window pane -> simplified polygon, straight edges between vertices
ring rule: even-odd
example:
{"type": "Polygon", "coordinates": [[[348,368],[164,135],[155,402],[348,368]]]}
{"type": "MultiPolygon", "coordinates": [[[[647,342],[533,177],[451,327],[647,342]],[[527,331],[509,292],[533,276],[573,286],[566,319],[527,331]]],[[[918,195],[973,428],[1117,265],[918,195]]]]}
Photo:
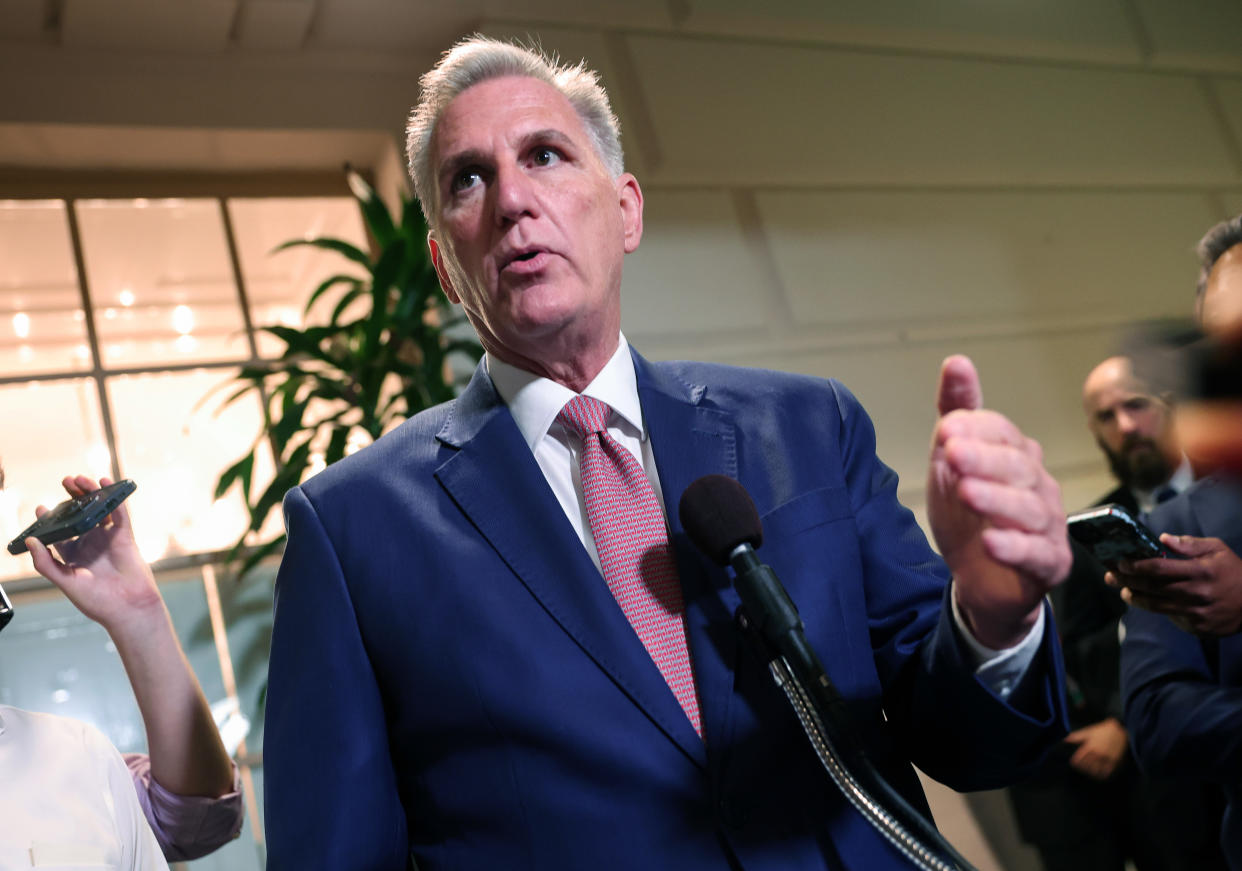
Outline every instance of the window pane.
{"type": "Polygon", "coordinates": [[[90,369],[91,362],[75,267],[64,206],[62,201],[0,201],[0,376],[40,372],[90,369]]]}
{"type": "MultiPolygon", "coordinates": [[[[95,725],[123,752],[146,752],[146,739],[136,702],[114,644],[102,627],[79,612],[59,591],[50,590],[14,596],[14,620],[0,635],[0,702],[27,709],[72,717],[95,725]]],[[[212,637],[201,576],[196,569],[160,576],[160,590],[167,603],[174,627],[209,702],[224,698],[219,663],[212,637]]]]}
{"type": "MultiPolygon", "coordinates": [[[[304,310],[307,299],[321,282],[332,275],[343,274],[361,277],[366,274],[361,266],[337,253],[308,246],[300,246],[274,253],[272,249],[289,240],[323,237],[339,238],[367,251],[368,245],[358,205],[351,197],[231,199],[228,204],[253,323],[257,327],[278,324],[297,327],[304,326],[304,310]]],[[[342,285],[320,300],[312,311],[310,320],[320,323],[326,322],[344,290],[342,285]]],[[[258,338],[260,357],[278,357],[284,346],[280,341],[261,332],[258,338]]]]}
{"type": "Polygon", "coordinates": [[[220,597],[242,713],[252,724],[246,740],[250,754],[257,754],[261,748],[263,725],[263,698],[267,683],[267,668],[272,635],[274,590],[278,561],[270,560],[258,566],[240,582],[221,573],[219,583],[220,597]]]}
{"type": "MultiPolygon", "coordinates": [[[[108,380],[108,392],[113,409],[120,464],[125,475],[137,481],[138,489],[129,500],[140,547],[146,559],[229,548],[245,528],[248,520],[240,495],[235,489],[220,500],[212,501],[218,475],[249,449],[262,427],[260,406],[255,398],[246,396],[220,411],[220,403],[232,391],[228,385],[235,370],[199,370],[184,372],[115,377],[108,380]]],[[[266,482],[273,476],[269,450],[263,441],[255,467],[255,482],[266,482]]],[[[281,526],[280,512],[275,512],[263,537],[277,534],[281,526]]]]}
{"type": "Polygon", "coordinates": [[[250,354],[217,200],[82,200],[76,203],[86,269],[104,366],[113,368],[210,360],[246,359],[250,354]]]}
{"type": "MultiPolygon", "coordinates": [[[[0,420],[7,421],[0,444],[0,456],[5,470],[6,486],[0,493],[0,536],[5,544],[35,520],[35,508],[39,503],[50,507],[67,498],[59,483],[66,475],[84,473],[96,477],[110,474],[111,458],[104,439],[95,382],[89,379],[74,379],[65,381],[35,382],[0,387],[0,420]]],[[[5,551],[0,563],[0,577],[20,577],[34,574],[27,555],[15,557],[5,551]]]]}

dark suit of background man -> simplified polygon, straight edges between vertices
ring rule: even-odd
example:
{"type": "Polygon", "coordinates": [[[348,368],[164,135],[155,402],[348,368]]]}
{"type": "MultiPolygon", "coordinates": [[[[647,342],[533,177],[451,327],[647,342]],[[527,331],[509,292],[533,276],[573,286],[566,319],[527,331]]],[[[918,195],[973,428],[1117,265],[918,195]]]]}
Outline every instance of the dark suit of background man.
{"type": "Polygon", "coordinates": [[[708,472],[739,478],[764,516],[763,556],[784,580],[877,765],[918,808],[928,809],[909,762],[961,789],[1000,785],[1028,768],[1065,732],[1059,661],[1043,598],[1071,564],[1058,490],[1042,466],[1038,447],[1002,416],[981,409],[978,376],[965,357],[943,366],[929,480],[929,515],[948,568],[895,497],[896,477],[876,459],[872,425],[855,399],[837,382],[708,364],[647,362],[620,335],[621,261],[642,239],[643,192],[623,167],[615,118],[592,72],[555,68],[531,51],[480,39],[460,44],[425,78],[408,136],[416,189],[429,219],[431,254],[445,292],[465,309],[488,354],[460,399],[424,413],[288,494],[289,543],[278,581],[265,737],[268,868],[424,869],[895,869],[909,866],[827,783],[786,704],[731,619],[739,602],[725,575],[688,544],[675,509],[687,485],[708,472]],[[676,696],[602,577],[597,546],[635,505],[654,496],[657,535],[641,562],[675,566],[671,652],[690,657],[690,695],[676,696]],[[635,496],[610,516],[592,518],[577,459],[602,444],[636,470],[635,496]],[[606,435],[574,433],[558,414],[581,394],[608,402],[606,435]]]}
{"type": "MultiPolygon", "coordinates": [[[[1069,695],[1071,732],[1058,752],[1051,754],[1036,777],[1009,790],[1022,837],[1037,848],[1047,871],[1121,871],[1130,859],[1139,871],[1222,868],[1224,864],[1214,835],[1219,819],[1219,797],[1192,783],[1143,777],[1134,764],[1124,726],[1119,686],[1119,621],[1126,608],[1117,591],[1104,583],[1104,568],[1077,546],[1070,578],[1051,594],[1062,640],[1069,695]]],[[[1170,404],[1135,376],[1130,359],[1112,356],[1095,367],[1085,379],[1082,399],[1086,422],[1120,484],[1095,504],[1117,503],[1139,517],[1193,483],[1193,472],[1177,443],[1170,404]]]]}
{"type": "MultiPolygon", "coordinates": [[[[1219,838],[1231,869],[1242,869],[1242,561],[1242,486],[1236,476],[1217,470],[1154,511],[1148,521],[1168,549],[1181,558],[1140,561],[1109,575],[1132,606],[1122,620],[1125,631],[1121,648],[1121,683],[1126,723],[1139,764],[1150,773],[1196,778],[1224,787],[1226,807],[1219,838]]],[[[1200,271],[1196,312],[1207,333],[1213,334],[1242,311],[1242,215],[1215,226],[1199,243],[1200,271]]],[[[1211,437],[1215,444],[1242,441],[1242,434],[1236,428],[1211,437]]]]}

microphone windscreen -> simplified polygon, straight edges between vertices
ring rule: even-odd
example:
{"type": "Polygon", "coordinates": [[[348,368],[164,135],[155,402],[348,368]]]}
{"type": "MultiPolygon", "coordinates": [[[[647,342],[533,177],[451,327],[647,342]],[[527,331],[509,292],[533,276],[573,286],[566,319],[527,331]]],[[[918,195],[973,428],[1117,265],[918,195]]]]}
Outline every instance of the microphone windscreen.
{"type": "Polygon", "coordinates": [[[713,474],[696,479],[684,492],[679,503],[679,515],[682,525],[695,545],[711,559],[721,565],[728,565],[730,553],[740,544],[747,543],[756,548],[762,544],[762,526],[756,507],[743,485],[728,476],[713,474]]]}

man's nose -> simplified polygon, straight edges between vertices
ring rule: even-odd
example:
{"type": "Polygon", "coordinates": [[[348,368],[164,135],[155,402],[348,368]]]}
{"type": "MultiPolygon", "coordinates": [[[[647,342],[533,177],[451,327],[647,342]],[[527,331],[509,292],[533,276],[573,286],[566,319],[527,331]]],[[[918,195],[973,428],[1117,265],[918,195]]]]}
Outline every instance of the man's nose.
{"type": "Polygon", "coordinates": [[[496,216],[499,224],[515,222],[525,216],[531,216],[537,213],[537,205],[532,179],[519,167],[511,166],[502,168],[497,172],[494,184],[494,191],[496,207],[496,216]]]}
{"type": "Polygon", "coordinates": [[[1124,410],[1117,410],[1116,418],[1118,429],[1123,433],[1127,434],[1136,431],[1138,427],[1136,419],[1134,415],[1124,410]]]}

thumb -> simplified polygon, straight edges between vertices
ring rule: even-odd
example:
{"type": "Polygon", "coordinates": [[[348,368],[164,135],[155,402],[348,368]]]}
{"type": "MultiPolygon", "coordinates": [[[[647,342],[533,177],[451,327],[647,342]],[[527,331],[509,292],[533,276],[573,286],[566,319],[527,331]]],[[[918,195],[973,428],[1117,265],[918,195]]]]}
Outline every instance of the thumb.
{"type": "Polygon", "coordinates": [[[67,572],[67,568],[53,556],[47,546],[32,535],[24,540],[36,571],[50,581],[59,586],[63,583],[67,572]]]}
{"type": "Polygon", "coordinates": [[[977,371],[969,358],[963,355],[955,355],[946,358],[942,364],[937,396],[937,406],[939,414],[943,416],[955,410],[976,410],[983,407],[982,391],[977,371]]]}
{"type": "Polygon", "coordinates": [[[1192,557],[1203,556],[1217,549],[1220,544],[1218,539],[1197,537],[1188,535],[1174,535],[1166,533],[1160,536],[1160,541],[1173,552],[1183,556],[1192,557]]]}

